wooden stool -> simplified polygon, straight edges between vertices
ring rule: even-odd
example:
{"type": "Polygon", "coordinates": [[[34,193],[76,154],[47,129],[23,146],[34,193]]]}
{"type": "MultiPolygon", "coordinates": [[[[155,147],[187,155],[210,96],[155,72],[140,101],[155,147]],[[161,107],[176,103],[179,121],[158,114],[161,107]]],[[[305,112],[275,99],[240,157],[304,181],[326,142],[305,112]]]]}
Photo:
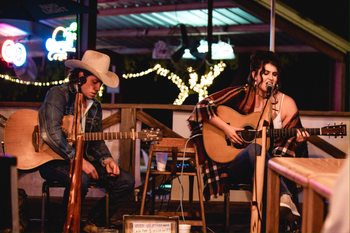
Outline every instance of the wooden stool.
{"type": "MultiPolygon", "coordinates": [[[[177,171],[177,156],[183,157],[183,153],[185,152],[185,158],[194,158],[195,162],[195,171],[191,172],[185,171],[182,174],[190,177],[190,194],[189,198],[190,206],[192,206],[193,196],[193,182],[191,182],[192,177],[197,176],[198,190],[199,200],[201,212],[200,214],[201,220],[186,220],[186,224],[189,224],[193,226],[202,226],[204,232],[206,233],[206,228],[205,215],[202,190],[201,180],[200,169],[196,147],[194,143],[185,138],[163,138],[159,143],[155,143],[151,145],[150,150],[147,169],[143,193],[141,206],[140,215],[144,215],[144,210],[148,184],[150,175],[154,176],[159,175],[174,175],[178,176],[182,173],[177,171]],[[171,171],[158,171],[151,168],[152,158],[156,156],[158,152],[168,153],[168,157],[172,157],[171,171]]],[[[173,212],[163,212],[158,214],[170,216],[177,214],[173,212]]],[[[152,194],[154,196],[154,189],[152,194]]],[[[151,208],[154,208],[153,204],[151,208]]]]}
{"type": "Polygon", "coordinates": [[[224,221],[224,225],[223,223],[224,228],[223,231],[225,232],[229,232],[230,214],[230,190],[246,190],[252,192],[252,184],[245,184],[241,183],[243,184],[227,184],[224,190],[224,216],[225,214],[224,221]]]}

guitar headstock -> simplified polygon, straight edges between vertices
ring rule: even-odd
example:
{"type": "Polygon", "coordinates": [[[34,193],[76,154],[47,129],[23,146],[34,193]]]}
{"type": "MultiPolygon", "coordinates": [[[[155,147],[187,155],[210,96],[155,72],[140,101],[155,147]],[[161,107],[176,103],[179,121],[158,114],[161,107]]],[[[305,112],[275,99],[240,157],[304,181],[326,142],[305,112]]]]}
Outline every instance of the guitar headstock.
{"type": "Polygon", "coordinates": [[[326,126],[321,129],[322,131],[321,135],[328,136],[336,136],[334,137],[340,136],[342,137],[347,135],[346,125],[342,124],[338,125],[330,125],[326,126]]]}
{"type": "Polygon", "coordinates": [[[161,141],[163,137],[162,131],[159,130],[161,129],[156,129],[150,128],[152,129],[144,129],[139,132],[138,133],[138,138],[143,141],[145,142],[156,141],[161,141]]]}

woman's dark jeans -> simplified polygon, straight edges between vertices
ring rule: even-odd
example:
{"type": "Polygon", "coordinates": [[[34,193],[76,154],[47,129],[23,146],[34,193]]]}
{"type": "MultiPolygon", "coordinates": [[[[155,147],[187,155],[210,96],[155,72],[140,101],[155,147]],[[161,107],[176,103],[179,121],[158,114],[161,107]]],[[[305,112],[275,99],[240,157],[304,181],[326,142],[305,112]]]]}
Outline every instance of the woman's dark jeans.
{"type": "MultiPolygon", "coordinates": [[[[254,172],[255,163],[255,159],[256,155],[261,155],[261,145],[253,143],[250,143],[245,149],[240,152],[230,164],[228,168],[228,176],[230,184],[252,183],[252,179],[254,172]]],[[[266,152],[264,180],[264,188],[267,184],[267,168],[268,170],[267,164],[271,157],[270,153],[266,152]]],[[[291,195],[291,194],[282,178],[281,180],[281,186],[280,195],[286,194],[291,195]]]]}

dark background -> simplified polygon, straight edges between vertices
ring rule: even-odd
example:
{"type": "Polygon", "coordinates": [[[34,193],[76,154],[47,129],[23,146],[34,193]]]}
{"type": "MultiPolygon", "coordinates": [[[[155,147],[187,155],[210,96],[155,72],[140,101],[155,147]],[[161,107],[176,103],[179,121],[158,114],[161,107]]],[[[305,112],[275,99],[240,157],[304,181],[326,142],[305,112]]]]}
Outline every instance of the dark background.
{"type": "MultiPolygon", "coordinates": [[[[300,110],[313,110],[326,111],[330,110],[329,95],[329,78],[331,75],[334,62],[326,56],[320,53],[278,53],[279,56],[282,61],[282,84],[281,91],[292,97],[300,110]]],[[[165,77],[159,76],[154,72],[140,78],[126,79],[121,78],[123,73],[137,73],[146,70],[159,62],[166,68],[176,73],[187,83],[188,75],[185,73],[175,69],[169,60],[152,60],[151,56],[120,56],[117,57],[118,63],[118,68],[117,73],[121,79],[120,86],[121,93],[116,95],[116,102],[129,103],[148,103],[171,104],[177,98],[179,91],[177,87],[169,80],[165,77]]],[[[326,1],[310,0],[305,1],[297,0],[282,0],[280,1],[299,11],[302,17],[310,18],[316,23],[321,25],[345,39],[349,41],[349,0],[326,1]]],[[[210,94],[229,86],[233,86],[245,84],[249,69],[249,58],[250,54],[237,54],[235,61],[228,61],[228,66],[222,74],[214,80],[213,84],[208,90],[210,94]]],[[[0,79],[0,101],[15,101],[42,102],[49,87],[42,87],[21,85],[0,79]]],[[[45,74],[36,80],[42,82],[56,80],[61,80],[66,76],[63,62],[59,63],[45,62],[52,65],[45,67],[45,74]]],[[[195,105],[198,101],[198,95],[193,93],[185,100],[184,105],[195,105]]],[[[349,54],[347,54],[345,62],[347,66],[347,99],[346,110],[349,111],[349,85],[348,80],[349,54]]],[[[6,63],[0,60],[0,70],[5,70],[9,75],[14,75],[13,70],[7,67],[6,63]]],[[[104,103],[111,103],[111,95],[105,92],[100,101],[104,103]]],[[[202,67],[201,74],[205,73],[205,66],[202,67]]],[[[35,62],[39,64],[43,63],[39,60],[35,62]]],[[[37,70],[41,70],[40,64],[37,70]]]]}

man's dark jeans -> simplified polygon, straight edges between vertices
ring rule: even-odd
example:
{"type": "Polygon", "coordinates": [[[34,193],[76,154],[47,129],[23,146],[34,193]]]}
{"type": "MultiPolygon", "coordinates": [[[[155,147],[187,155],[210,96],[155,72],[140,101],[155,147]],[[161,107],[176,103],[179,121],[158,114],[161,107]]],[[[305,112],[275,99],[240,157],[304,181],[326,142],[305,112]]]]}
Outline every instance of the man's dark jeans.
{"type": "MultiPolygon", "coordinates": [[[[99,175],[98,183],[103,187],[107,188],[110,196],[109,201],[110,206],[109,212],[109,216],[113,216],[120,206],[133,190],[135,182],[134,178],[131,174],[120,168],[120,175],[115,177],[106,176],[106,169],[99,162],[92,162],[92,163],[99,175]]],[[[42,178],[51,181],[58,181],[66,187],[64,192],[63,205],[63,215],[62,219],[64,223],[66,219],[70,185],[69,174],[70,168],[70,164],[65,161],[53,161],[43,166],[40,170],[40,174],[42,178]]],[[[89,212],[88,217],[90,222],[91,222],[98,226],[104,226],[106,222],[105,197],[104,197],[97,202],[97,203],[89,212]]],[[[88,191],[90,181],[90,177],[82,170],[82,181],[81,185],[82,191],[82,203],[88,191]]]]}

